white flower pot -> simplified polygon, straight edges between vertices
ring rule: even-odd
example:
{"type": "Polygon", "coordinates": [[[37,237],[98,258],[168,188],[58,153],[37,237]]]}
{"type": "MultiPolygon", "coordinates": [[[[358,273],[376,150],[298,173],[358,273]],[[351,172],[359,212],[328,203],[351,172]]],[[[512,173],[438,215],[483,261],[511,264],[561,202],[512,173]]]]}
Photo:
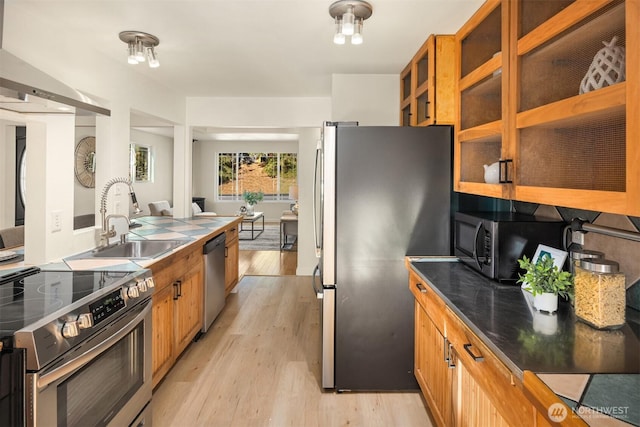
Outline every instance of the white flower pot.
{"type": "Polygon", "coordinates": [[[557,311],[558,303],[558,295],[551,293],[541,293],[543,294],[538,294],[533,297],[533,302],[534,308],[539,311],[545,311],[543,312],[553,313],[557,311]]]}

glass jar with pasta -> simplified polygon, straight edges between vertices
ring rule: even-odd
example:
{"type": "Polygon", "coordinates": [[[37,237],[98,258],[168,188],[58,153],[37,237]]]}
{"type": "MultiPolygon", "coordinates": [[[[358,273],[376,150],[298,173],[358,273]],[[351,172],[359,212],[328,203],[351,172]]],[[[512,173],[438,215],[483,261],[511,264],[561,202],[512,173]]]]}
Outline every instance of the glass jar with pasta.
{"type": "Polygon", "coordinates": [[[574,302],[575,314],[579,319],[592,326],[599,329],[615,329],[621,327],[625,322],[626,295],[625,290],[625,275],[619,271],[619,267],[617,262],[605,259],[583,259],[575,269],[575,296],[574,302]]]}

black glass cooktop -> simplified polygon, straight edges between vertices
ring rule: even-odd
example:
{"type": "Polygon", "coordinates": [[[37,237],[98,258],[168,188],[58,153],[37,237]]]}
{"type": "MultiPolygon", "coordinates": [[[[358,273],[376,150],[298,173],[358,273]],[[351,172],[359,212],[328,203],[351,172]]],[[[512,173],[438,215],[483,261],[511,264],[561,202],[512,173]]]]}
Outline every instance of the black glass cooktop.
{"type": "Polygon", "coordinates": [[[27,270],[21,275],[16,275],[0,280],[0,338],[10,336],[16,331],[58,311],[63,315],[65,307],[97,291],[111,286],[118,283],[132,272],[94,271],[43,271],[36,268],[27,270]]]}

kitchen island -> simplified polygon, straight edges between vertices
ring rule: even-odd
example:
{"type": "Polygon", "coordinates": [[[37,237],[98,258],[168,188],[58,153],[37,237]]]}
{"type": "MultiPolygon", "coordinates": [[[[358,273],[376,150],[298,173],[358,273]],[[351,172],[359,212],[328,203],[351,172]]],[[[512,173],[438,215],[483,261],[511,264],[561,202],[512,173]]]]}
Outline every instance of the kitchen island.
{"type": "MultiPolygon", "coordinates": [[[[475,379],[478,383],[474,393],[484,392],[488,403],[496,407],[518,406],[514,401],[521,401],[521,421],[531,417],[524,425],[549,424],[554,414],[570,425],[597,425],[606,418],[621,425],[638,425],[640,421],[638,410],[640,399],[640,366],[639,313],[629,308],[627,322],[622,328],[612,331],[599,331],[577,321],[569,303],[561,303],[557,315],[551,316],[537,312],[531,307],[529,294],[517,285],[504,285],[488,279],[460,263],[454,258],[407,258],[411,289],[416,297],[416,375],[437,422],[448,423],[453,416],[460,422],[460,395],[464,401],[465,381],[475,379]],[[444,371],[430,365],[420,368],[420,362],[429,358],[430,347],[421,345],[419,338],[421,334],[429,337],[431,345],[441,346],[437,359],[446,363],[444,371]],[[449,388],[443,393],[443,384],[449,388]],[[499,386],[503,379],[505,387],[499,386]]],[[[506,408],[501,421],[514,422],[506,408]]]]}
{"type": "MultiPolygon", "coordinates": [[[[127,240],[154,240],[175,241],[180,245],[152,257],[94,257],[90,250],[36,267],[43,271],[92,271],[135,272],[144,269],[151,270],[155,284],[152,296],[153,333],[152,340],[152,379],[154,388],[173,366],[177,359],[202,328],[204,275],[203,266],[203,244],[222,233],[226,233],[225,252],[225,297],[229,294],[238,282],[238,228],[242,217],[203,216],[179,219],[168,217],[149,216],[134,219],[137,224],[127,235],[127,240]]],[[[0,278],[32,266],[20,261],[0,266],[0,278]]],[[[14,252],[22,254],[23,248],[16,248],[14,252]]]]}

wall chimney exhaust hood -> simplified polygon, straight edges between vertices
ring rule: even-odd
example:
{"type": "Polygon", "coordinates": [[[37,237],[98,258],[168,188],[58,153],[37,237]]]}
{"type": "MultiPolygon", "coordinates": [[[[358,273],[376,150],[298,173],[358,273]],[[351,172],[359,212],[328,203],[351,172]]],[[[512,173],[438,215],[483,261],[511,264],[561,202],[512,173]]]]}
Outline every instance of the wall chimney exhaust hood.
{"type": "Polygon", "coordinates": [[[94,113],[109,116],[111,111],[100,106],[93,100],[37,69],[4,49],[0,49],[0,109],[23,113],[42,113],[75,114],[84,115],[94,113]]]}
{"type": "Polygon", "coordinates": [[[0,0],[0,109],[21,113],[45,113],[91,115],[99,114],[109,116],[111,111],[100,106],[93,100],[78,91],[73,89],[36,68],[4,49],[2,42],[4,26],[4,0],[0,0]]]}

